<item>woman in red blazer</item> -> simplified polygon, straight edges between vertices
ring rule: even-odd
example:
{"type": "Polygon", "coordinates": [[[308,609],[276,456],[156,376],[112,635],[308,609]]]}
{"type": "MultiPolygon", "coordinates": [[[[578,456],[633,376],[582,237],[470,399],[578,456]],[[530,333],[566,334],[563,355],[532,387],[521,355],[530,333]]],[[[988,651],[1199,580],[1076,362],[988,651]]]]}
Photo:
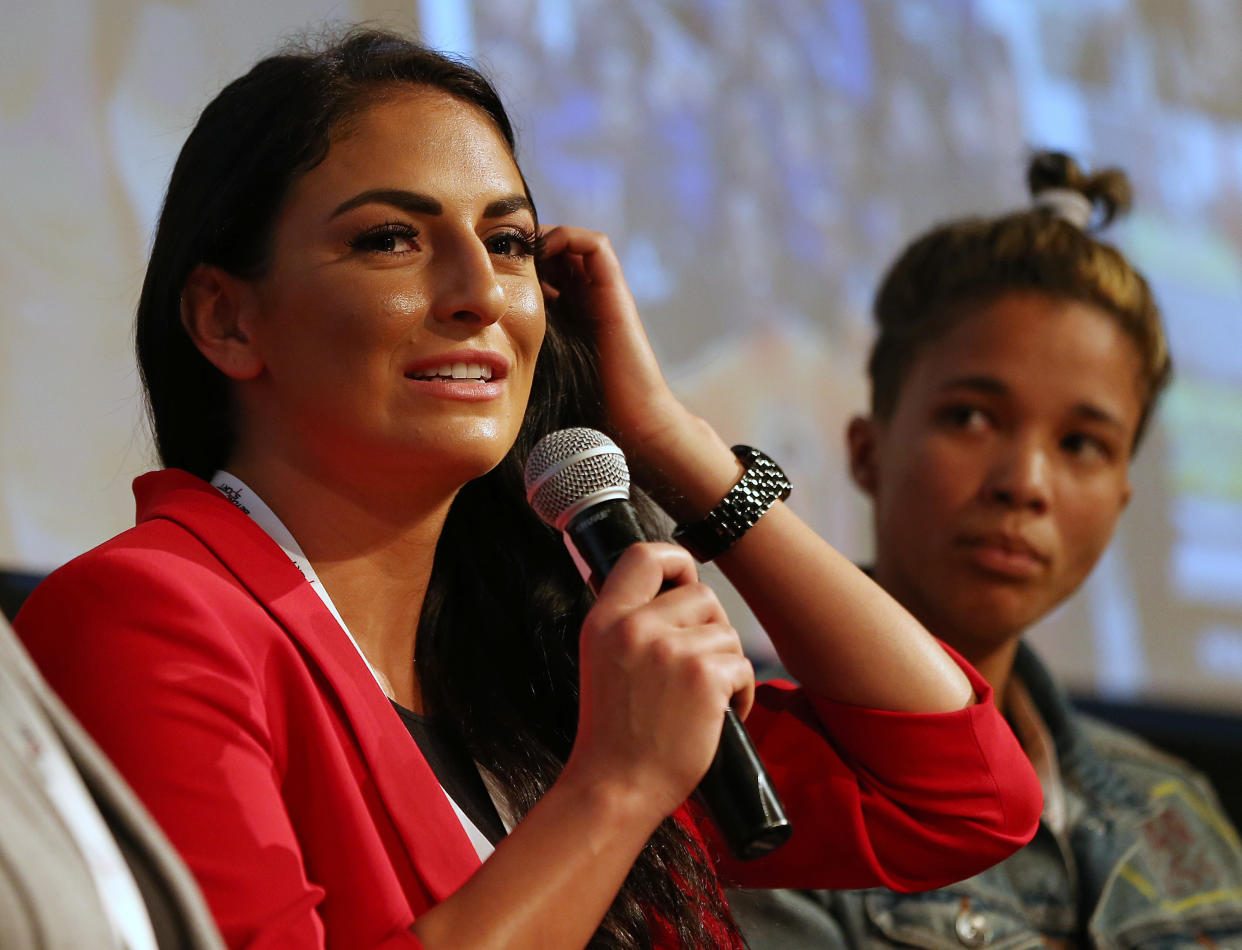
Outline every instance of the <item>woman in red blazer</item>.
{"type": "Polygon", "coordinates": [[[231,947],[675,947],[740,945],[718,885],[929,888],[973,873],[1017,849],[1035,831],[1040,799],[1033,773],[990,701],[989,687],[770,495],[766,512],[734,525],[716,560],[759,617],[803,689],[754,683],[733,629],[685,550],[670,544],[633,545],[592,599],[555,533],[538,522],[523,500],[520,465],[539,435],[573,423],[609,428],[626,451],[645,490],[683,524],[710,517],[747,468],[712,429],[680,406],[661,377],[607,238],[572,227],[540,231],[497,94],[475,71],[389,34],[356,31],[328,49],[273,56],[230,85],[204,110],[174,169],[138,310],[138,351],[164,470],[137,480],[138,525],[56,572],[29,600],[18,626],[45,673],[133,784],[195,872],[231,947]],[[750,864],[731,861],[697,811],[683,804],[711,762],[727,705],[743,712],[797,831],[787,846],[750,864]]]}

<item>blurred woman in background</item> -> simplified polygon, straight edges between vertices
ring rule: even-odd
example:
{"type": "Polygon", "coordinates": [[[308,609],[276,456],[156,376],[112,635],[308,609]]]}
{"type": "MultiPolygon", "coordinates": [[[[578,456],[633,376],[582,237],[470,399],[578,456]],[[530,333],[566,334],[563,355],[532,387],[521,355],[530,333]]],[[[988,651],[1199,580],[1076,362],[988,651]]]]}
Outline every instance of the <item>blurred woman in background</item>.
{"type": "Polygon", "coordinates": [[[910,243],[887,272],[875,299],[878,336],[870,358],[871,412],[848,425],[851,476],[874,503],[875,579],[940,639],[961,653],[985,676],[1042,782],[1045,805],[1037,837],[1012,857],[969,880],[927,894],[901,895],[888,890],[826,893],[738,893],[731,902],[754,946],[967,946],[1202,947],[1242,938],[1242,858],[1238,838],[1204,778],[1135,737],[1076,713],[1022,635],[1079,587],[1104,551],[1131,496],[1130,464],[1170,373],[1170,358],[1159,312],[1145,279],[1119,251],[1094,235],[1129,207],[1130,189],[1125,174],[1113,169],[1089,175],[1063,153],[1035,155],[1027,173],[1034,206],[996,219],[967,218],[940,225],[910,243]]]}

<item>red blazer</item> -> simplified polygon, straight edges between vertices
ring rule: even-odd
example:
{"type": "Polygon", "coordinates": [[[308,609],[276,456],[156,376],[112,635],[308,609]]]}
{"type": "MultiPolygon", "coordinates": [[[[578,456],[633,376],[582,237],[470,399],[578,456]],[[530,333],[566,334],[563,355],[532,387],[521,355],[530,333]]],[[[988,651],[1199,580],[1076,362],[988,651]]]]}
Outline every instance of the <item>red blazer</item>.
{"type": "MultiPolygon", "coordinates": [[[[231,948],[414,948],[420,944],[407,930],[417,914],[454,892],[478,866],[477,857],[426,762],[347,637],[293,564],[265,533],[210,485],[173,469],[137,479],[138,525],[58,570],[32,594],[16,626],[45,675],[127,778],[192,868],[231,948]]],[[[983,701],[958,713],[915,715],[880,712],[813,699],[787,685],[764,685],[748,726],[789,809],[796,831],[790,844],[755,863],[719,863],[722,878],[749,886],[933,888],[973,874],[1015,851],[1035,833],[1040,809],[1039,786],[1025,757],[991,702],[987,684],[964,665],[983,701]]]]}

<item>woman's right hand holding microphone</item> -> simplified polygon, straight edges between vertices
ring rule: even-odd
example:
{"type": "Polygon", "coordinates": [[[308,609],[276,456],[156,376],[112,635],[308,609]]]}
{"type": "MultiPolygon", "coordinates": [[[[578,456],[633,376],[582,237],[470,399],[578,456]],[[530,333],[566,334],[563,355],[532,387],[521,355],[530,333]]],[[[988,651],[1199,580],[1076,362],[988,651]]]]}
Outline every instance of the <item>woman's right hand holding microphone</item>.
{"type": "Polygon", "coordinates": [[[713,590],[698,580],[695,563],[689,553],[673,543],[633,544],[612,569],[583,625],[580,641],[580,716],[577,737],[562,778],[593,783],[623,798],[630,797],[640,813],[649,809],[652,828],[684,802],[709,768],[720,739],[724,712],[730,705],[744,719],[754,699],[754,675],[737,636],[713,590]]]}

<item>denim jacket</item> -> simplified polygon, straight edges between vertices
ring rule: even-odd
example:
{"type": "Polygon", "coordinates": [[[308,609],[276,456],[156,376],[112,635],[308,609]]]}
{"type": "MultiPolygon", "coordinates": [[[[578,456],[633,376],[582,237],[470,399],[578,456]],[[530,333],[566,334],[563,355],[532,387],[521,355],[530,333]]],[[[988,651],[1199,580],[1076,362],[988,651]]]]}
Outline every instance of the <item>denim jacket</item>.
{"type": "Polygon", "coordinates": [[[1070,818],[1060,835],[1044,823],[1031,843],[995,867],[955,885],[921,894],[901,894],[881,889],[837,892],[753,891],[729,893],[738,921],[753,950],[847,947],[864,948],[915,947],[936,950],[992,947],[1008,950],[1043,946],[1162,950],[1202,950],[1213,947],[1242,949],[1242,846],[1205,779],[1135,736],[1074,712],[1033,652],[1022,646],[1014,670],[1031,697],[1055,745],[1070,818]]]}

